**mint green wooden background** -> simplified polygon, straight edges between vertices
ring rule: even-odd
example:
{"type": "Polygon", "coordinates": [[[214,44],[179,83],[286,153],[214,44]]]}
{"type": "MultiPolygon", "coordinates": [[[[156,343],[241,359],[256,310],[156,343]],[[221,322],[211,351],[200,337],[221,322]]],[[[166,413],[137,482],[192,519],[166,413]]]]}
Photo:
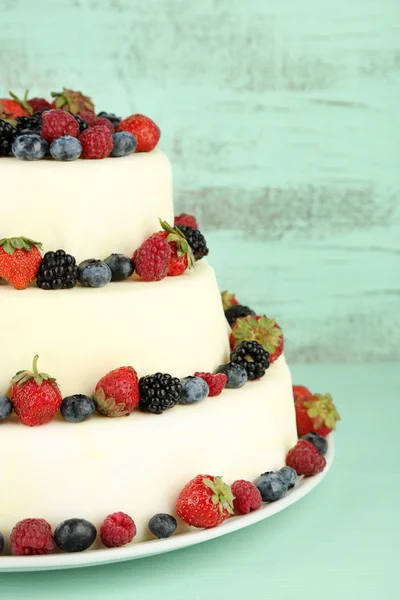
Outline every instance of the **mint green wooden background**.
{"type": "Polygon", "coordinates": [[[400,141],[400,6],[397,0],[104,0],[0,0],[0,88],[2,95],[9,89],[20,92],[28,86],[34,95],[65,86],[82,89],[94,97],[98,108],[126,114],[135,111],[147,113],[160,124],[163,134],[161,146],[174,163],[176,209],[197,213],[208,236],[221,287],[237,291],[244,302],[277,318],[286,331],[288,358],[303,362],[364,362],[400,359],[400,275],[399,145],[400,141]]]}

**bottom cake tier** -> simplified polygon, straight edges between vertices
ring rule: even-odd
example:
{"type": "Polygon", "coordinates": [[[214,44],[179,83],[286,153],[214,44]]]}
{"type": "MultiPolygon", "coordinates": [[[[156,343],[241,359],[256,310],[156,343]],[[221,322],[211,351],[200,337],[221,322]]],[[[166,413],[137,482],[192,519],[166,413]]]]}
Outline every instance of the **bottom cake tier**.
{"type": "MultiPolygon", "coordinates": [[[[262,472],[278,469],[284,465],[287,451],[296,443],[297,437],[290,371],[283,356],[269,368],[263,379],[247,383],[242,389],[224,391],[221,395],[190,406],[179,405],[159,416],[136,411],[128,417],[113,419],[97,416],[86,422],[73,424],[57,418],[44,427],[25,428],[13,417],[1,431],[3,448],[8,451],[0,472],[0,528],[6,540],[6,550],[11,529],[19,521],[26,518],[45,518],[54,528],[63,520],[75,517],[89,519],[98,529],[107,514],[122,510],[132,516],[137,526],[136,542],[152,538],[147,523],[155,513],[164,512],[175,515],[175,501],[182,487],[197,474],[221,475],[229,485],[237,479],[253,479],[262,472]]],[[[178,531],[185,531],[188,527],[178,520],[178,531]]],[[[94,547],[102,547],[98,536],[94,547]]]]}

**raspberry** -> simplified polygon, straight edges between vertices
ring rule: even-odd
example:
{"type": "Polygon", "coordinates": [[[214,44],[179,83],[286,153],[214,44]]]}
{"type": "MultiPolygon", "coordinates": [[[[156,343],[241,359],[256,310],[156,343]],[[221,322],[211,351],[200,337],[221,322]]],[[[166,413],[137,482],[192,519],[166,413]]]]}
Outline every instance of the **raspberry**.
{"type": "Polygon", "coordinates": [[[176,215],[174,221],[174,225],[175,227],[179,225],[188,226],[196,230],[198,229],[198,224],[196,219],[194,216],[184,213],[180,213],[182,214],[176,215]]]}
{"type": "Polygon", "coordinates": [[[86,159],[102,159],[109,156],[113,148],[113,142],[111,133],[108,129],[101,125],[92,127],[84,131],[79,137],[82,147],[82,157],[86,159]]]}
{"type": "Polygon", "coordinates": [[[150,236],[135,252],[133,258],[136,272],[140,277],[146,281],[158,281],[166,277],[168,273],[169,265],[171,254],[171,249],[167,241],[157,236],[150,236]]]}
{"type": "Polygon", "coordinates": [[[197,377],[201,378],[208,384],[209,388],[209,397],[217,396],[220,395],[224,388],[227,380],[227,376],[222,373],[217,374],[202,372],[197,372],[194,374],[196,378],[197,377]]]}
{"type": "Polygon", "coordinates": [[[297,473],[297,475],[303,475],[307,477],[315,475],[323,471],[326,465],[326,460],[318,451],[312,443],[306,440],[302,439],[297,442],[297,443],[288,453],[286,459],[286,465],[293,468],[297,473]]]}
{"type": "Polygon", "coordinates": [[[243,480],[237,480],[232,484],[231,489],[235,498],[233,503],[234,509],[236,515],[247,514],[251,511],[259,509],[262,504],[262,498],[259,490],[251,482],[243,480]]]}
{"type": "Polygon", "coordinates": [[[10,537],[11,547],[11,551],[13,555],[41,555],[50,553],[55,547],[51,531],[51,527],[49,523],[43,519],[32,518],[28,518],[17,523],[12,530],[10,537]]]}
{"type": "Polygon", "coordinates": [[[110,133],[114,133],[114,127],[110,120],[104,117],[99,117],[94,113],[90,111],[85,111],[79,115],[83,119],[88,123],[89,127],[101,126],[105,126],[110,132],[110,133]]]}
{"type": "Polygon", "coordinates": [[[73,116],[63,110],[53,109],[42,113],[42,119],[41,136],[47,140],[50,143],[57,138],[65,135],[69,135],[76,138],[79,136],[79,126],[73,116]]]}
{"type": "Polygon", "coordinates": [[[29,106],[32,108],[35,113],[41,111],[43,111],[43,109],[50,109],[51,105],[47,100],[43,98],[38,98],[36,97],[29,100],[28,101],[29,106]]]}
{"type": "Polygon", "coordinates": [[[132,518],[128,515],[122,512],[116,512],[106,517],[101,527],[100,531],[101,539],[104,545],[109,548],[114,547],[119,547],[130,543],[136,535],[136,527],[132,518]]]}

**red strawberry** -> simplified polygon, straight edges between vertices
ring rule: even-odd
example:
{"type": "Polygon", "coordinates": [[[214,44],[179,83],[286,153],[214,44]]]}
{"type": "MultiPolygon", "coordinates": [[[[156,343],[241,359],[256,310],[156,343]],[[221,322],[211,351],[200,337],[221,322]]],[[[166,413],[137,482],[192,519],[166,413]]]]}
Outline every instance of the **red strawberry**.
{"type": "Polygon", "coordinates": [[[249,316],[237,319],[232,328],[232,332],[230,336],[230,343],[232,351],[240,342],[245,341],[254,340],[260,343],[265,350],[269,352],[270,356],[270,364],[278,359],[283,352],[284,344],[284,339],[282,331],[276,321],[265,316],[253,316],[249,316]]]}
{"type": "Polygon", "coordinates": [[[194,258],[193,253],[185,237],[179,229],[180,228],[173,228],[166,222],[159,220],[163,230],[154,234],[152,234],[167,241],[171,249],[171,254],[169,262],[168,276],[177,276],[185,272],[188,267],[191,268],[194,266],[194,258]]]}
{"type": "Polygon", "coordinates": [[[100,379],[95,388],[94,400],[96,404],[97,411],[104,416],[113,417],[127,416],[132,412],[139,402],[139,392],[137,372],[132,367],[121,367],[111,371],[100,379]]]}
{"type": "Polygon", "coordinates": [[[57,138],[65,135],[69,135],[77,138],[79,135],[79,125],[72,115],[61,110],[56,109],[52,109],[48,111],[45,111],[42,115],[42,120],[41,135],[50,143],[57,138]]]}
{"type": "Polygon", "coordinates": [[[178,516],[189,525],[199,528],[211,528],[220,524],[228,518],[234,512],[233,507],[233,502],[234,498],[230,487],[224,483],[221,477],[215,477],[208,475],[198,475],[187,484],[181,491],[177,500],[176,508],[178,516]]]}
{"type": "Polygon", "coordinates": [[[307,434],[313,432],[323,436],[327,435],[336,428],[336,422],[341,419],[331,396],[328,392],[325,396],[321,394],[317,394],[305,397],[301,396],[295,399],[295,405],[297,428],[299,437],[307,434]]]}
{"type": "Polygon", "coordinates": [[[62,92],[52,92],[51,95],[54,99],[53,104],[55,108],[63,110],[75,115],[80,114],[84,111],[89,111],[94,112],[94,105],[90,97],[86,96],[79,91],[75,91],[64,88],[62,92]]]}
{"type": "Polygon", "coordinates": [[[25,237],[0,239],[0,276],[6,280],[18,290],[23,290],[36,278],[42,259],[39,249],[41,244],[25,237]]]}
{"type": "Polygon", "coordinates": [[[134,135],[137,141],[137,145],[136,152],[149,152],[155,148],[160,138],[160,131],[157,125],[149,118],[140,114],[134,114],[121,121],[117,127],[117,131],[127,131],[134,135]]]}
{"type": "Polygon", "coordinates": [[[53,106],[46,100],[47,99],[34,97],[35,98],[30,99],[27,101],[29,105],[35,113],[44,109],[49,109],[53,106]]]}
{"type": "Polygon", "coordinates": [[[225,387],[227,379],[227,377],[224,373],[220,373],[216,374],[203,372],[196,372],[193,376],[202,378],[207,384],[209,387],[209,397],[214,397],[220,395],[225,387]]]}
{"type": "Polygon", "coordinates": [[[21,101],[14,93],[10,92],[11,98],[6,98],[0,99],[0,118],[13,119],[19,116],[28,116],[33,114],[33,110],[27,101],[27,96],[28,92],[26,92],[24,97],[21,101]]]}
{"type": "Polygon", "coordinates": [[[311,442],[301,439],[297,443],[288,453],[286,459],[286,465],[294,469],[299,477],[303,475],[307,477],[315,475],[323,471],[326,465],[326,460],[311,442]]]}
{"type": "Polygon", "coordinates": [[[227,291],[222,291],[221,296],[224,311],[225,311],[232,307],[232,306],[239,305],[239,303],[234,294],[232,294],[227,291]]]}
{"type": "Polygon", "coordinates": [[[10,389],[10,397],[15,411],[23,424],[31,427],[46,424],[52,420],[60,407],[62,399],[56,380],[45,373],[40,373],[37,368],[38,354],[33,359],[33,368],[32,372],[26,371],[21,371],[16,374],[12,380],[12,385],[10,389]]]}
{"type": "Polygon", "coordinates": [[[307,387],[299,385],[293,385],[293,396],[295,401],[299,398],[308,398],[312,396],[311,392],[307,387]]]}
{"type": "Polygon", "coordinates": [[[171,251],[170,244],[164,239],[160,239],[157,235],[153,235],[144,242],[135,252],[132,259],[134,263],[136,272],[140,277],[146,281],[158,281],[166,277],[168,274],[171,251]]]}
{"type": "Polygon", "coordinates": [[[196,219],[193,215],[185,214],[187,213],[182,213],[174,217],[174,226],[177,227],[178,225],[189,226],[193,228],[194,229],[198,229],[198,224],[196,219]]]}

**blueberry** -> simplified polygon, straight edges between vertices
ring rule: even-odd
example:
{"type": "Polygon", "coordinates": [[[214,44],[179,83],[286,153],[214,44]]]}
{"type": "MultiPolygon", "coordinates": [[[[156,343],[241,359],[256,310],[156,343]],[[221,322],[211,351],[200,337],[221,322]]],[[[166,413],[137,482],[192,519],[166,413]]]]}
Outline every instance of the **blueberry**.
{"type": "Polygon", "coordinates": [[[46,140],[38,134],[26,133],[15,138],[15,139],[12,145],[12,151],[15,157],[21,160],[28,160],[30,161],[42,159],[48,152],[48,144],[46,140]]]}
{"type": "Polygon", "coordinates": [[[107,257],[104,261],[109,267],[111,269],[112,275],[111,281],[120,281],[128,279],[132,275],[134,271],[134,264],[130,258],[122,254],[116,254],[114,253],[107,257]]]}
{"type": "Polygon", "coordinates": [[[288,490],[294,487],[297,476],[296,472],[293,468],[286,466],[282,468],[276,473],[283,479],[283,480],[288,490]]]}
{"type": "Polygon", "coordinates": [[[1,554],[4,548],[4,537],[2,533],[0,531],[0,554],[1,554]]]}
{"type": "Polygon", "coordinates": [[[91,397],[81,394],[77,394],[70,396],[63,399],[60,409],[62,415],[67,421],[75,423],[81,422],[91,417],[94,413],[96,408],[94,401],[91,397]]]}
{"type": "Polygon", "coordinates": [[[135,150],[137,145],[137,141],[135,137],[130,133],[125,131],[120,131],[112,134],[113,142],[113,149],[111,153],[111,157],[123,157],[132,154],[135,150]]]}
{"type": "Polygon", "coordinates": [[[312,432],[302,436],[302,439],[304,439],[312,443],[315,447],[320,453],[321,455],[325,455],[327,453],[328,447],[328,442],[325,437],[313,432],[312,432]]]}
{"type": "Polygon", "coordinates": [[[287,490],[287,487],[284,480],[279,474],[272,472],[267,472],[262,474],[254,480],[254,484],[258,489],[262,497],[263,502],[272,502],[278,500],[284,496],[287,490]]]}
{"type": "Polygon", "coordinates": [[[201,378],[192,376],[188,376],[188,377],[181,379],[180,382],[182,386],[182,390],[179,402],[182,404],[190,404],[199,402],[203,400],[208,396],[209,392],[209,387],[207,383],[201,378]]]}
{"type": "Polygon", "coordinates": [[[226,388],[239,388],[243,386],[248,380],[248,376],[245,368],[235,363],[229,363],[218,366],[216,373],[224,373],[227,377],[226,388]]]}
{"type": "Polygon", "coordinates": [[[69,135],[65,135],[58,138],[53,141],[50,146],[50,153],[52,157],[56,160],[63,161],[71,161],[75,160],[80,157],[82,151],[82,147],[80,141],[76,138],[69,135]]]}
{"type": "Polygon", "coordinates": [[[103,261],[95,259],[89,259],[80,263],[78,267],[78,280],[81,285],[87,287],[102,287],[111,281],[112,275],[110,267],[103,261]]]}
{"type": "Polygon", "coordinates": [[[0,396],[0,421],[7,419],[10,415],[13,407],[11,401],[5,396],[0,396]]]}
{"type": "Polygon", "coordinates": [[[171,536],[175,531],[177,527],[177,522],[175,518],[168,514],[160,513],[155,515],[150,519],[149,524],[149,528],[153,535],[159,538],[167,538],[171,536]]]}
{"type": "Polygon", "coordinates": [[[95,541],[97,534],[95,526],[87,520],[78,518],[74,518],[63,521],[60,525],[58,525],[54,533],[54,540],[58,547],[65,552],[80,552],[89,548],[95,541]]]}

